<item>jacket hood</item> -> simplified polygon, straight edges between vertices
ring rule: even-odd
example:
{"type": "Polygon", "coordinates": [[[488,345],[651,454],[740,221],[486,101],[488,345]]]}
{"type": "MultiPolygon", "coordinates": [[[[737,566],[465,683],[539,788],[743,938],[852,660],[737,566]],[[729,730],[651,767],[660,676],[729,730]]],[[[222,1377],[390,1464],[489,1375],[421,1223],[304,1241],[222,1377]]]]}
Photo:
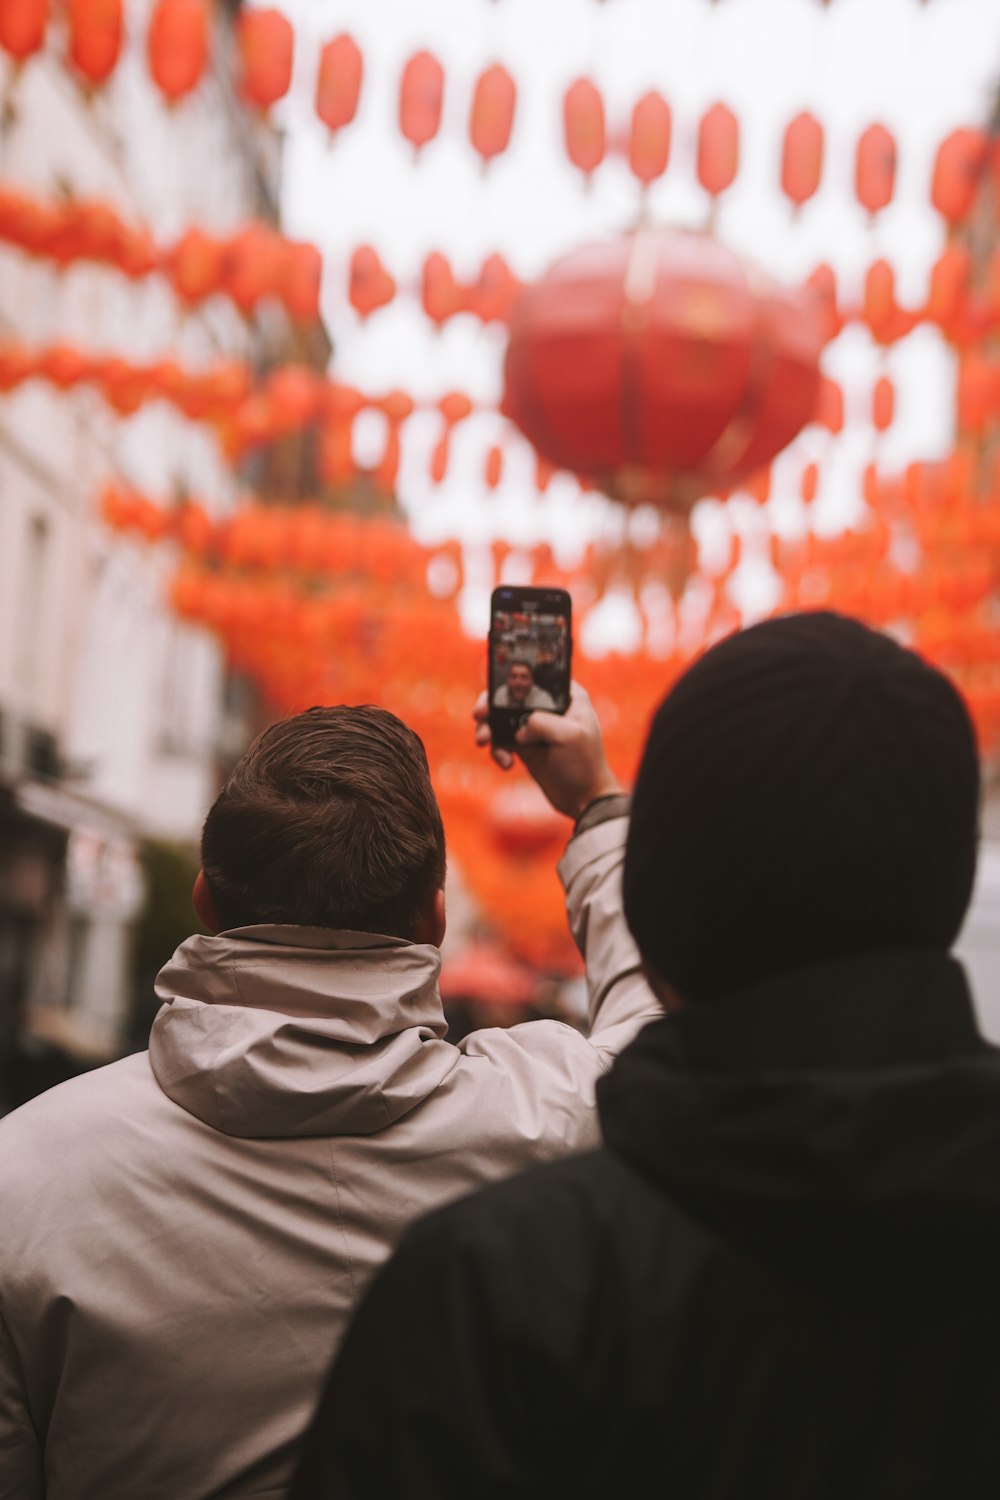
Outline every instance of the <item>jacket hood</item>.
{"type": "Polygon", "coordinates": [[[154,990],[162,1003],[150,1033],[150,1064],[161,1088],[175,1103],[220,1131],[239,1137],[275,1137],[373,1133],[400,1118],[434,1090],[457,1062],[457,1050],[442,1041],[447,1029],[437,988],[441,960],[437,948],[373,934],[289,926],[255,926],[186,940],[159,974],[154,990]]]}
{"type": "Polygon", "coordinates": [[[1000,1256],[1000,1055],[979,1034],[961,965],[940,953],[880,954],[790,974],[719,1002],[688,1007],[647,1027],[598,1086],[598,1104],[605,1141],[693,1217],[777,1268],[879,1295],[933,1287],[994,1283],[1000,1256]]]}

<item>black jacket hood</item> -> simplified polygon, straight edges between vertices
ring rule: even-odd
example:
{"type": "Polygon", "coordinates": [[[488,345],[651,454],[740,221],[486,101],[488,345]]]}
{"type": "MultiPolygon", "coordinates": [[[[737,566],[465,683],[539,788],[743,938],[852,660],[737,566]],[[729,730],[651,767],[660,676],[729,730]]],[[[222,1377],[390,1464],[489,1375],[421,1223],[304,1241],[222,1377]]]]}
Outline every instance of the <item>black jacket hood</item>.
{"type": "Polygon", "coordinates": [[[964,971],[956,961],[934,951],[878,954],[797,972],[715,1003],[687,1007],[647,1027],[598,1086],[598,1105],[606,1143],[697,1221],[781,1271],[878,1297],[933,1296],[940,1287],[951,1297],[995,1283],[1000,1257],[1000,1052],[979,1036],[964,971]]]}

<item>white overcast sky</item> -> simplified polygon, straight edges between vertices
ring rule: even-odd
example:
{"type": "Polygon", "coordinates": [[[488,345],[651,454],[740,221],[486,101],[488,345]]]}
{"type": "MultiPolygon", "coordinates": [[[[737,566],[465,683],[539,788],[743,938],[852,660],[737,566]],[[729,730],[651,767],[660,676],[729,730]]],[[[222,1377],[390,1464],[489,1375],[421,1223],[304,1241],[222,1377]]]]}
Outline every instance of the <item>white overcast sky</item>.
{"type": "MultiPolygon", "coordinates": [[[[985,119],[1000,77],[1000,0],[695,0],[279,0],[296,27],[296,75],[292,94],[276,114],[286,131],[284,216],[287,232],[320,243],[327,261],[324,301],[338,377],[376,392],[400,385],[420,399],[459,387],[488,402],[499,397],[504,333],[459,317],[438,334],[426,321],[415,298],[402,296],[362,325],[345,298],[350,251],[369,241],[401,283],[416,283],[426,253],[443,250],[461,276],[473,275],[484,257],[497,250],[527,279],[571,246],[625,229],[636,219],[640,192],[623,156],[609,158],[586,189],[564,154],[561,117],[562,92],[576,76],[589,74],[604,92],[610,134],[625,132],[634,100],[653,86],[666,96],[675,115],[671,161],[648,204],[656,221],[699,226],[708,206],[694,175],[695,132],[703,110],[720,99],[736,111],[742,126],[741,170],[716,219],[716,234],[778,276],[797,281],[823,259],[833,264],[848,295],[871,260],[884,254],[895,266],[901,301],[918,301],[944,234],[927,198],[934,146],[951,128],[985,119]],[[321,43],[344,30],[356,38],[366,69],[358,118],[331,145],[313,110],[315,71],[321,43]],[[446,76],[442,130],[416,163],[397,127],[398,81],[406,57],[422,46],[439,56],[446,76]],[[512,146],[483,173],[466,131],[472,88],[479,71],[496,60],[508,66],[519,87],[512,146]],[[781,136],[788,119],[806,107],[827,127],[826,159],[820,192],[795,219],[777,184],[781,136]],[[852,196],[854,149],[859,131],[877,119],[894,131],[900,147],[896,199],[872,226],[852,196]]],[[[563,482],[539,500],[529,482],[531,454],[516,447],[500,492],[490,496],[481,479],[484,450],[502,428],[488,415],[471,420],[458,435],[449,481],[436,489],[427,478],[427,458],[439,428],[431,414],[410,424],[399,493],[417,534],[428,541],[460,536],[474,574],[466,612],[477,616],[476,559],[495,535],[525,546],[546,538],[567,559],[594,532],[613,536],[623,522],[617,510],[563,482]]],[[[860,467],[875,452],[885,466],[946,452],[950,438],[952,375],[949,356],[925,329],[890,351],[887,369],[896,380],[898,420],[874,451],[867,392],[882,366],[866,335],[855,328],[827,351],[826,366],[847,388],[849,430],[828,455],[822,435],[810,428],[778,466],[771,524],[792,528],[805,522],[783,493],[810,456],[825,456],[816,526],[835,530],[851,519],[860,467]]],[[[628,644],[627,610],[610,636],[628,644]]],[[[750,579],[748,605],[767,604],[750,579]]],[[[725,523],[744,527],[738,506],[725,523]]],[[[711,505],[702,519],[711,542],[711,505]]],[[[762,524],[747,506],[746,527],[762,524]]]]}

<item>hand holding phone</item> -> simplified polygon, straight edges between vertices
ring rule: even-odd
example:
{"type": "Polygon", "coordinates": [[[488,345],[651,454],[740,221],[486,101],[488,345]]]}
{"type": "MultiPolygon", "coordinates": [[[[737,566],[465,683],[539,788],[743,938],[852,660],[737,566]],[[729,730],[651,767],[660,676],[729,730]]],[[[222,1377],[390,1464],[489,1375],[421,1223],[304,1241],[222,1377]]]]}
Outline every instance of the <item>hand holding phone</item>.
{"type": "Polygon", "coordinates": [[[569,705],[572,644],[570,595],[563,589],[522,586],[502,586],[493,591],[488,649],[489,724],[494,745],[512,745],[516,733],[531,713],[539,709],[564,715],[569,705]]]}

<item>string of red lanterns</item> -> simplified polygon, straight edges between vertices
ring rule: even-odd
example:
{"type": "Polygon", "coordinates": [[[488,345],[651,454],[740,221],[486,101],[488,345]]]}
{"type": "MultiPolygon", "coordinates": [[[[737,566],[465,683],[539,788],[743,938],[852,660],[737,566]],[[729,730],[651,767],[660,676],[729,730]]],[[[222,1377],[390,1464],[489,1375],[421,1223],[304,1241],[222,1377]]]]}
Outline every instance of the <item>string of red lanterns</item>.
{"type": "Polygon", "coordinates": [[[254,222],[227,236],[215,236],[193,227],[172,244],[157,247],[146,227],[127,223],[111,206],[99,200],[46,201],[12,187],[0,189],[0,239],[30,254],[53,260],[59,268],[83,260],[111,266],[134,280],[156,273],[165,276],[182,302],[194,307],[214,295],[227,296],[244,314],[251,315],[267,300],[281,304],[296,323],[310,323],[318,319],[322,260],[319,250],[310,243],[290,240],[268,225],[254,222]]]}
{"type": "MultiPolygon", "coordinates": [[[[316,245],[288,239],[266,224],[254,223],[221,237],[194,226],[171,244],[158,247],[145,227],[127,223],[111,206],[99,200],[56,201],[41,199],[16,187],[0,188],[0,240],[63,267],[82,260],[111,266],[134,280],[156,273],[165,276],[182,302],[195,307],[213,295],[227,296],[247,316],[269,300],[280,304],[298,324],[318,318],[323,256],[316,245]]],[[[970,254],[964,247],[950,243],[932,266],[926,297],[921,304],[904,308],[896,298],[894,269],[883,258],[873,262],[864,275],[862,295],[858,303],[839,303],[835,272],[823,265],[807,279],[822,301],[828,342],[849,322],[863,322],[879,344],[891,345],[924,323],[937,327],[951,343],[964,347],[1000,329],[1000,248],[993,252],[988,274],[974,288],[970,254]]],[[[371,245],[362,245],[353,251],[348,264],[347,300],[363,319],[392,302],[401,290],[418,295],[426,315],[437,327],[463,312],[485,322],[508,322],[523,284],[501,254],[490,254],[473,277],[460,281],[445,255],[434,251],[425,258],[418,283],[402,286],[371,245]]],[[[809,182],[798,179],[789,185],[800,195],[809,182]]]]}
{"type": "MultiPolygon", "coordinates": [[[[587,181],[611,151],[624,157],[644,190],[665,174],[671,157],[673,117],[669,102],[653,90],[634,102],[626,129],[609,129],[603,96],[595,80],[581,76],[569,84],[562,99],[563,137],[567,157],[587,181]]],[[[208,0],[155,0],[144,44],[151,78],[169,103],[174,104],[194,92],[206,72],[211,48],[212,22],[208,0]]],[[[265,112],[287,94],[292,78],[295,38],[291,22],[276,8],[243,8],[235,26],[235,89],[252,109],[265,112]]],[[[936,148],[929,199],[948,225],[962,219],[985,172],[1000,175],[1000,145],[984,128],[962,127],[951,132],[936,148]]],[[[100,88],[110,77],[121,55],[125,32],[123,0],[67,0],[68,64],[88,88],[100,88]]],[[[364,58],[354,39],[344,32],[324,43],[318,52],[314,103],[317,117],[333,135],[342,131],[356,119],[364,76],[364,58]]],[[[508,149],[517,113],[517,82],[503,63],[493,62],[472,81],[467,127],[470,143],[486,166],[508,149]]],[[[398,107],[399,131],[418,155],[440,132],[446,79],[440,60],[423,49],[406,60],[400,72],[398,107]]],[[[788,123],[782,134],[779,181],[782,192],[798,212],[820,190],[826,151],[824,126],[810,111],[803,111],[788,123]]],[[[739,119],[721,100],[705,110],[697,125],[695,177],[714,202],[732,186],[739,169],[739,119]]],[[[855,147],[855,199],[873,217],[890,205],[895,191],[898,146],[888,126],[876,121],[861,132],[855,147]]],[[[20,0],[0,6],[0,45],[21,67],[44,48],[50,0],[20,0]]]]}

